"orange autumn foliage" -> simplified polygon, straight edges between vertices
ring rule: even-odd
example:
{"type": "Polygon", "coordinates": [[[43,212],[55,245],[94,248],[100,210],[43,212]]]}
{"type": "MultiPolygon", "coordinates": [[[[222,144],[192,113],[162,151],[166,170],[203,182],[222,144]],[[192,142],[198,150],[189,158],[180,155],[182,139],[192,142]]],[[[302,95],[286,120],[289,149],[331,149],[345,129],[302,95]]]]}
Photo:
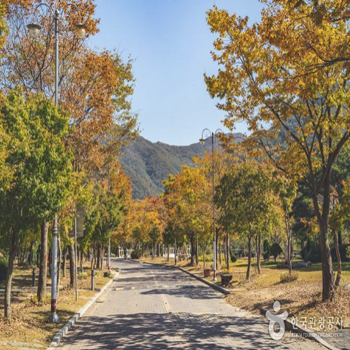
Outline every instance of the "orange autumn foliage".
{"type": "MultiPolygon", "coordinates": [[[[94,17],[96,4],[91,0],[74,0],[70,2],[64,0],[59,2],[59,8],[61,13],[59,25],[60,32],[59,41],[59,106],[70,113],[71,134],[67,142],[68,146],[72,149],[75,155],[75,166],[82,170],[92,173],[99,171],[120,154],[120,147],[137,135],[137,123],[136,116],[131,111],[131,105],[129,99],[133,92],[134,79],[131,71],[132,67],[132,61],[124,62],[119,55],[107,51],[95,52],[88,47],[86,38],[82,40],[75,36],[73,29],[75,24],[83,22],[86,27],[88,35],[93,35],[97,33],[99,20],[94,17]]],[[[55,73],[54,54],[55,44],[53,18],[53,13],[44,7],[34,10],[40,1],[32,0],[13,1],[9,2],[7,19],[10,32],[7,42],[3,50],[4,60],[1,72],[1,80],[0,85],[3,90],[7,90],[17,85],[22,85],[26,93],[41,91],[49,98],[53,98],[55,73]],[[29,39],[26,24],[35,21],[42,26],[40,39],[35,40],[29,39]]],[[[51,0],[47,3],[53,6],[56,2],[51,0]]]]}

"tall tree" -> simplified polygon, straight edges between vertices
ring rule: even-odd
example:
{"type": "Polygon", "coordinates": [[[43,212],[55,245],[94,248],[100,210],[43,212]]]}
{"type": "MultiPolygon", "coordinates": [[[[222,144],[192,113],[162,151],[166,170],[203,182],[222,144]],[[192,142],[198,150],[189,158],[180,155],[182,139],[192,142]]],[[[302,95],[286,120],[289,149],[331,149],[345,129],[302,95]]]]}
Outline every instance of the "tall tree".
{"type": "MultiPolygon", "coordinates": [[[[78,38],[72,29],[76,23],[84,22],[88,35],[95,35],[98,30],[99,19],[94,18],[96,4],[91,0],[76,0],[70,1],[62,0],[58,4],[62,14],[60,21],[59,52],[60,61],[59,70],[59,105],[69,112],[72,131],[67,141],[72,145],[76,165],[80,170],[84,168],[92,174],[120,154],[120,147],[137,135],[137,122],[136,115],[131,112],[130,96],[133,94],[134,80],[132,73],[132,61],[128,59],[125,63],[119,55],[106,51],[96,52],[88,48],[87,40],[78,38]]],[[[1,70],[0,86],[5,90],[18,85],[23,86],[25,92],[41,91],[47,97],[51,99],[54,95],[55,67],[54,63],[55,53],[53,15],[50,11],[42,10],[33,14],[34,8],[38,4],[38,0],[20,0],[10,4],[7,18],[10,31],[4,50],[4,60],[1,70]],[[40,38],[36,40],[29,38],[26,26],[34,18],[42,26],[40,38]]],[[[57,5],[56,1],[50,0],[51,5],[57,5]]]]}
{"type": "MultiPolygon", "coordinates": [[[[94,17],[96,5],[93,0],[54,1],[50,0],[49,5],[58,6],[60,11],[59,60],[59,104],[69,115],[71,131],[65,140],[74,154],[74,170],[89,176],[91,180],[98,177],[120,153],[121,146],[137,135],[136,116],[131,111],[130,97],[133,92],[134,79],[131,72],[132,66],[131,60],[123,61],[119,55],[107,51],[97,52],[88,48],[87,40],[78,38],[72,30],[75,24],[84,22],[88,35],[94,35],[98,30],[99,20],[94,17]]],[[[10,0],[7,17],[9,32],[8,40],[3,50],[4,58],[0,70],[0,86],[5,92],[18,85],[22,86],[26,94],[40,92],[48,98],[53,98],[55,90],[55,41],[53,21],[54,13],[41,6],[37,12],[33,12],[40,1],[34,0],[10,0]],[[40,36],[36,41],[28,37],[27,24],[34,20],[42,26],[40,36]]],[[[47,218],[42,221],[41,265],[39,276],[38,298],[42,299],[46,282],[47,218]]]]}
{"type": "MultiPolygon", "coordinates": [[[[207,213],[212,212],[212,208],[208,208],[213,204],[213,191],[210,184],[212,175],[213,175],[213,162],[214,164],[215,180],[214,187],[218,186],[222,178],[239,160],[244,154],[243,150],[237,148],[239,148],[234,139],[229,138],[223,135],[220,135],[222,145],[226,148],[230,147],[230,150],[215,150],[213,156],[211,152],[205,152],[204,156],[200,158],[197,156],[193,159],[196,166],[204,168],[208,182],[206,189],[207,193],[206,198],[202,198],[202,202],[208,205],[207,213]],[[233,144],[229,143],[234,140],[233,144]]],[[[225,226],[222,225],[221,217],[222,213],[219,207],[215,207],[216,227],[217,250],[219,247],[218,240],[223,239],[226,246],[226,268],[229,269],[230,255],[230,232],[225,230],[225,226]]]]}
{"type": "Polygon", "coordinates": [[[344,1],[323,1],[321,6],[315,8],[316,1],[265,0],[260,23],[249,25],[248,18],[241,18],[236,15],[230,16],[227,11],[215,8],[208,12],[208,22],[212,31],[220,35],[214,44],[213,59],[224,67],[217,75],[205,78],[211,96],[225,100],[217,106],[228,113],[224,124],[231,128],[239,121],[246,121],[252,134],[248,142],[259,143],[277,167],[290,175],[302,178],[309,186],[319,229],[319,237],[322,260],[322,297],[324,301],[334,299],[334,280],[328,233],[328,225],[330,206],[330,181],[333,167],[339,153],[350,137],[349,99],[349,77],[348,60],[336,59],[342,56],[348,57],[348,16],[341,16],[348,10],[344,1]],[[340,20],[333,19],[340,14],[340,20]]]}
{"type": "Polygon", "coordinates": [[[36,228],[44,218],[52,218],[54,214],[60,210],[66,197],[69,180],[71,155],[66,149],[63,140],[68,134],[68,119],[66,115],[59,112],[54,105],[40,95],[23,99],[23,91],[11,91],[7,97],[1,109],[0,117],[6,133],[11,136],[11,142],[8,146],[10,152],[5,162],[15,167],[13,180],[8,188],[0,192],[0,220],[2,229],[6,234],[9,251],[9,265],[6,282],[5,303],[5,317],[11,317],[11,289],[14,259],[19,247],[20,241],[27,230],[36,228]]]}
{"type": "Polygon", "coordinates": [[[218,206],[222,212],[220,220],[225,229],[230,232],[236,232],[243,238],[247,240],[248,252],[248,264],[247,268],[246,279],[250,281],[251,275],[252,240],[255,238],[259,239],[261,232],[267,233],[272,230],[272,226],[277,226],[278,220],[278,198],[276,195],[273,180],[270,172],[261,165],[253,162],[238,164],[223,176],[217,189],[215,199],[218,206]]]}
{"type": "Polygon", "coordinates": [[[172,229],[176,227],[177,231],[182,231],[189,241],[191,245],[191,264],[197,264],[198,260],[198,255],[197,242],[203,243],[202,248],[207,247],[208,236],[211,236],[212,220],[212,197],[211,184],[210,180],[207,176],[205,167],[198,167],[192,168],[184,165],[181,171],[177,176],[169,176],[168,180],[164,182],[165,187],[164,200],[168,213],[168,232],[177,233],[172,229]]]}

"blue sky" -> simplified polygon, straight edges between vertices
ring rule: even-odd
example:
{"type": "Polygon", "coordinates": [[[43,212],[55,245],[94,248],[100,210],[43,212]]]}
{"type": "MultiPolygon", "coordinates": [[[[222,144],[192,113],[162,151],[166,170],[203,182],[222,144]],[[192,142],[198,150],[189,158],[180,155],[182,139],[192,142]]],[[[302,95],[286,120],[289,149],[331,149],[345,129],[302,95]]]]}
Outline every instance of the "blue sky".
{"type": "MultiPolygon", "coordinates": [[[[96,14],[101,20],[100,31],[91,41],[90,45],[94,48],[116,50],[126,59],[130,56],[134,60],[133,71],[136,81],[135,93],[132,99],[133,109],[139,116],[141,135],[153,142],[159,141],[175,145],[187,145],[198,141],[204,128],[215,130],[222,127],[221,121],[225,115],[215,107],[215,102],[207,92],[203,77],[203,73],[214,74],[217,70],[217,65],[212,61],[210,53],[215,37],[210,31],[206,21],[206,11],[215,4],[220,8],[226,8],[231,14],[236,13],[242,16],[249,16],[252,22],[259,20],[262,7],[258,0],[96,0],[97,5],[96,14]]],[[[238,125],[237,131],[245,131],[245,125],[238,125]]]]}

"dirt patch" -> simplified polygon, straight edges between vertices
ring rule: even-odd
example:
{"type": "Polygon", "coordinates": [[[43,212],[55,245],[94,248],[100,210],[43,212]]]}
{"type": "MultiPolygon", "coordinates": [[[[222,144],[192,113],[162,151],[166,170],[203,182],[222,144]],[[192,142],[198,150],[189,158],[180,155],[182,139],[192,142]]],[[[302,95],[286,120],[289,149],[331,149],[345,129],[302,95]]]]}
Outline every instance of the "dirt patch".
{"type": "Polygon", "coordinates": [[[264,310],[272,310],[274,302],[278,300],[281,304],[282,310],[287,310],[290,318],[294,318],[300,326],[305,326],[312,325],[315,330],[335,331],[336,320],[341,321],[344,328],[350,326],[350,312],[349,307],[350,291],[341,289],[336,292],[336,299],[334,303],[323,303],[321,293],[322,286],[321,282],[313,282],[297,281],[289,283],[275,285],[258,289],[253,286],[253,282],[250,284],[240,285],[236,290],[232,288],[232,294],[225,299],[232,305],[256,313],[264,314],[264,310]],[[330,321],[328,329],[322,328],[330,319],[334,325],[332,328],[330,321]],[[326,322],[321,322],[324,317],[326,322]]]}
{"type": "MultiPolygon", "coordinates": [[[[83,306],[92,298],[94,294],[100,290],[110,279],[103,277],[103,271],[97,271],[98,275],[95,280],[95,292],[90,290],[91,285],[90,276],[84,279],[78,279],[78,302],[75,301],[75,289],[69,288],[69,276],[62,278],[60,284],[64,288],[59,291],[58,303],[57,307],[60,320],[60,324],[52,324],[47,321],[50,314],[50,286],[47,287],[47,297],[44,303],[40,304],[36,303],[36,292],[35,287],[32,293],[21,293],[13,294],[12,301],[12,309],[13,317],[10,321],[4,320],[3,316],[4,310],[4,295],[0,292],[0,346],[2,350],[12,349],[31,348],[38,349],[43,348],[47,348],[56,332],[83,306]]],[[[27,282],[32,274],[30,269],[22,269],[17,271],[15,275],[22,275],[26,277],[27,282]]],[[[28,282],[14,285],[14,289],[28,285],[28,282]]]]}

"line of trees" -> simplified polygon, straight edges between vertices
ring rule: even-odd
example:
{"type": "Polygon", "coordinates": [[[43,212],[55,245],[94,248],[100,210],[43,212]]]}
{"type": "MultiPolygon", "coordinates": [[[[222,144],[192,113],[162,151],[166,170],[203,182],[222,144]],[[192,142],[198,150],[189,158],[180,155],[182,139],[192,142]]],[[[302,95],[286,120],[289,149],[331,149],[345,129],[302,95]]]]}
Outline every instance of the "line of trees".
{"type": "Polygon", "coordinates": [[[54,54],[53,15],[50,11],[37,17],[42,28],[40,38],[36,40],[29,39],[26,26],[33,17],[33,11],[38,0],[8,0],[0,4],[0,43],[1,47],[0,86],[0,252],[7,260],[7,268],[5,300],[5,318],[11,318],[11,289],[15,259],[27,251],[29,264],[33,264],[36,246],[38,248],[39,268],[39,278],[37,296],[39,302],[45,302],[48,270],[47,258],[50,252],[50,230],[54,216],[58,213],[59,227],[59,259],[64,258],[62,273],[66,274],[66,255],[70,255],[70,285],[74,287],[74,243],[68,233],[73,232],[74,214],[77,207],[84,207],[85,225],[84,237],[79,240],[80,262],[88,252],[92,253],[94,266],[101,268],[104,251],[111,236],[123,221],[131,202],[131,183],[121,169],[118,159],[122,147],[138,135],[137,116],[131,110],[130,98],[133,93],[134,82],[131,59],[124,61],[121,56],[113,52],[105,51],[98,52],[89,48],[86,39],[79,39],[71,31],[72,25],[80,15],[84,20],[89,35],[94,35],[98,30],[98,19],[94,18],[95,6],[93,0],[79,1],[61,1],[62,19],[60,24],[59,109],[53,104],[54,88],[54,54]],[[75,5],[81,14],[71,10],[75,5]]]}
{"type": "Polygon", "coordinates": [[[335,286],[329,238],[329,223],[331,196],[331,180],[336,161],[342,149],[347,146],[350,136],[348,83],[349,81],[347,32],[348,12],[347,5],[342,1],[325,1],[321,4],[317,1],[309,0],[299,1],[277,0],[267,0],[260,22],[250,25],[247,18],[242,18],[215,7],[208,12],[207,20],[212,32],[219,36],[214,45],[213,59],[223,68],[218,74],[205,77],[208,89],[212,97],[221,98],[218,108],[228,113],[224,123],[233,128],[236,122],[245,121],[252,133],[247,141],[251,145],[258,143],[278,169],[292,177],[297,177],[303,181],[308,188],[319,230],[319,243],[322,259],[322,297],[324,301],[334,299],[335,286]],[[278,140],[283,139],[283,147],[278,140]]]}
{"type": "MultiPolygon", "coordinates": [[[[272,256],[276,259],[283,253],[282,263],[292,272],[293,251],[298,250],[305,261],[322,262],[316,213],[314,209],[311,194],[304,179],[288,177],[284,172],[276,168],[274,163],[264,155],[262,148],[255,148],[253,154],[259,154],[258,159],[251,155],[252,149],[247,149],[247,141],[237,143],[222,143],[229,145],[227,149],[214,152],[215,194],[217,257],[220,269],[230,269],[229,261],[235,253],[248,258],[246,279],[250,281],[252,274],[252,257],[256,256],[256,272],[261,275],[261,264],[272,256]]],[[[175,256],[180,257],[190,252],[189,264],[197,265],[201,254],[205,269],[208,258],[207,254],[212,254],[213,225],[212,162],[212,153],[206,153],[202,159],[194,157],[194,167],[184,166],[179,174],[170,176],[163,182],[165,190],[161,197],[150,197],[132,203],[131,208],[115,238],[118,243],[132,248],[137,252],[134,257],[146,256],[150,253],[152,257],[168,255],[170,245],[174,250],[175,256]]],[[[335,170],[331,179],[332,197],[329,232],[332,260],[337,262],[338,268],[334,289],[341,284],[341,261],[350,258],[348,245],[349,235],[349,188],[350,178],[347,170],[350,166],[349,148],[344,148],[335,164],[335,170]]]]}

